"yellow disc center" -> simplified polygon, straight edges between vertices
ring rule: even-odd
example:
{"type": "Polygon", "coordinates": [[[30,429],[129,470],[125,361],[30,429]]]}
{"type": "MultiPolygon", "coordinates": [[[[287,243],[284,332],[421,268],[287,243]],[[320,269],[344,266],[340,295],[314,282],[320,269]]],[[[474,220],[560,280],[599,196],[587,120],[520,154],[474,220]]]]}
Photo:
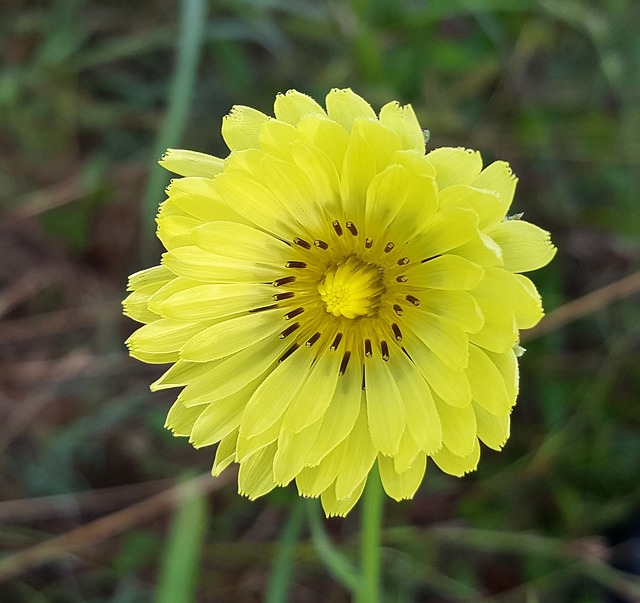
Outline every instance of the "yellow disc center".
{"type": "Polygon", "coordinates": [[[326,307],[327,312],[337,317],[343,316],[351,319],[363,316],[372,316],[377,312],[380,304],[380,298],[384,290],[381,271],[377,266],[365,263],[355,256],[351,256],[342,262],[332,267],[327,273],[323,281],[317,285],[317,289],[326,307]]]}

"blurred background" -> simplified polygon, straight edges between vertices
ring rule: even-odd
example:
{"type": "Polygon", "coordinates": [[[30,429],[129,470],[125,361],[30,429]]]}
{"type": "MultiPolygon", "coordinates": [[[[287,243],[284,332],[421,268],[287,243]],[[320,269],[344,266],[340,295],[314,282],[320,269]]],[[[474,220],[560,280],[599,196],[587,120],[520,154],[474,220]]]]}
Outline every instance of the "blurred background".
{"type": "MultiPolygon", "coordinates": [[[[262,601],[279,535],[297,497],[293,488],[281,489],[254,503],[237,496],[233,472],[217,481],[206,477],[215,451],[194,449],[162,428],[175,391],[150,393],[147,386],[164,369],[130,360],[122,342],[137,326],[120,311],[127,275],[159,261],[153,218],[169,178],[155,163],[166,147],[182,147],[225,156],[219,125],[232,104],[247,104],[270,114],[275,93],[296,87],[322,101],[329,88],[350,86],[378,108],[391,99],[412,103],[423,127],[431,130],[430,148],[449,145],[480,149],[486,163],[498,158],[510,161],[520,180],[513,209],[551,232],[560,251],[552,264],[534,275],[549,315],[536,332],[525,334],[520,397],[513,415],[512,438],[501,455],[485,449],[479,471],[462,479],[449,478],[432,466],[414,500],[386,506],[384,541],[385,601],[444,603],[463,601],[589,602],[640,601],[640,314],[640,3],[634,0],[127,0],[3,0],[0,7],[0,298],[0,601],[44,602],[262,601]]],[[[349,601],[348,591],[328,571],[305,532],[296,552],[290,602],[349,601]]],[[[357,551],[358,511],[343,520],[328,520],[325,528],[347,557],[357,551]]]]}

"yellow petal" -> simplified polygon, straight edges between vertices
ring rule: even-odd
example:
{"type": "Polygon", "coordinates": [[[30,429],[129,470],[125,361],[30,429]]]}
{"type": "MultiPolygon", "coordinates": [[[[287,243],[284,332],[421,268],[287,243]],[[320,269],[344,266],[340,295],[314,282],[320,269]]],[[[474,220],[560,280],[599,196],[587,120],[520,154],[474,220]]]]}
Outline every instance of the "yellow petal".
{"type": "Polygon", "coordinates": [[[273,281],[282,274],[282,268],[264,263],[242,260],[210,253],[196,246],[187,246],[173,249],[163,255],[163,265],[170,269],[176,275],[205,283],[242,283],[261,283],[273,281]]]}
{"type": "Polygon", "coordinates": [[[497,161],[484,168],[478,177],[472,184],[474,187],[487,189],[497,193],[502,209],[503,215],[507,213],[511,205],[518,180],[513,173],[508,163],[501,161],[497,161]]]}
{"type": "Polygon", "coordinates": [[[469,341],[488,350],[498,353],[503,353],[509,351],[518,342],[519,336],[513,310],[507,306],[498,304],[498,305],[492,300],[488,300],[484,298],[476,298],[477,303],[484,316],[484,325],[478,332],[468,334],[469,341]]]}
{"type": "Polygon", "coordinates": [[[443,472],[457,477],[461,477],[465,474],[475,470],[478,464],[480,456],[480,447],[476,439],[473,450],[467,455],[463,457],[454,454],[444,445],[438,452],[431,456],[433,460],[436,464],[443,472]]]}
{"type": "Polygon", "coordinates": [[[509,220],[500,223],[487,232],[502,249],[505,269],[514,272],[525,272],[538,269],[548,264],[553,258],[557,250],[551,241],[549,233],[535,225],[521,220],[509,220]]]}
{"type": "Polygon", "coordinates": [[[223,470],[232,463],[235,457],[235,452],[236,442],[238,434],[237,429],[234,432],[224,437],[217,447],[216,454],[212,468],[212,475],[217,476],[221,474],[223,470]]]}
{"type": "Polygon", "coordinates": [[[478,216],[479,226],[481,229],[499,222],[505,217],[505,211],[500,201],[498,193],[465,185],[450,185],[439,192],[439,200],[441,208],[450,207],[456,207],[471,210],[478,216]]]}
{"type": "Polygon", "coordinates": [[[253,500],[269,492],[277,485],[274,480],[273,475],[273,460],[276,450],[277,444],[273,443],[259,451],[241,463],[238,475],[238,479],[239,493],[253,500]]]}
{"type": "Polygon", "coordinates": [[[230,113],[223,118],[222,127],[222,135],[225,142],[231,151],[241,150],[259,147],[259,136],[261,124],[268,120],[268,116],[255,109],[245,106],[237,105],[232,108],[230,113]]]}
{"type": "Polygon", "coordinates": [[[488,412],[480,406],[474,403],[473,406],[476,417],[478,438],[488,447],[495,450],[501,450],[509,437],[510,433],[510,414],[497,416],[488,412]]]}
{"type": "Polygon", "coordinates": [[[159,308],[164,317],[177,318],[188,315],[194,321],[199,320],[216,319],[272,304],[273,286],[268,285],[245,283],[226,283],[222,284],[209,284],[193,286],[173,294],[162,301],[159,308]]]}
{"type": "Polygon", "coordinates": [[[503,377],[489,357],[478,347],[471,345],[469,349],[469,364],[467,371],[472,394],[474,399],[479,405],[492,414],[500,416],[508,415],[515,402],[515,398],[511,398],[508,394],[503,377]]]}
{"type": "Polygon", "coordinates": [[[398,385],[392,376],[386,362],[377,357],[365,360],[365,389],[368,420],[371,440],[376,448],[384,454],[391,455],[397,453],[400,443],[400,439],[406,426],[405,409],[398,385]]]}
{"type": "Polygon", "coordinates": [[[127,291],[133,291],[155,285],[157,290],[168,281],[175,277],[166,267],[159,265],[147,269],[136,272],[129,277],[127,291]]]}
{"type": "Polygon", "coordinates": [[[434,400],[442,424],[443,436],[443,443],[446,448],[454,454],[464,457],[471,453],[475,445],[477,445],[476,430],[476,418],[473,408],[470,404],[465,407],[454,407],[442,401],[439,397],[435,396],[434,400]]]}
{"type": "Polygon", "coordinates": [[[204,406],[200,406],[187,408],[180,402],[175,401],[169,411],[165,423],[165,428],[170,430],[176,436],[189,436],[196,421],[206,408],[204,406]]]}
{"type": "Polygon", "coordinates": [[[157,391],[170,388],[186,386],[190,381],[203,375],[211,369],[214,363],[193,363],[182,360],[178,360],[175,364],[166,371],[159,379],[152,383],[150,387],[151,391],[157,391]]]}
{"type": "Polygon", "coordinates": [[[454,207],[448,207],[438,211],[429,222],[424,225],[409,244],[407,251],[414,261],[422,261],[447,252],[469,241],[478,231],[478,218],[471,210],[454,207]]]}
{"type": "Polygon", "coordinates": [[[335,483],[335,496],[339,499],[348,499],[366,478],[377,455],[377,451],[372,443],[367,422],[367,408],[362,404],[359,416],[349,436],[339,447],[341,453],[341,465],[335,483]]]}
{"type": "Polygon", "coordinates": [[[290,144],[304,140],[301,134],[293,125],[277,119],[270,119],[261,124],[259,139],[260,143],[260,148],[270,155],[285,160],[291,160],[291,153],[290,144]]]}
{"type": "Polygon", "coordinates": [[[501,374],[508,394],[511,399],[515,400],[518,394],[519,382],[519,373],[518,360],[512,348],[505,353],[497,354],[484,349],[485,354],[489,357],[501,374]]]}
{"type": "Polygon", "coordinates": [[[337,122],[349,132],[355,119],[362,118],[376,119],[375,113],[369,104],[362,98],[350,89],[339,89],[333,88],[326,97],[326,107],[329,118],[337,122]]]}
{"type": "Polygon", "coordinates": [[[161,354],[178,351],[186,341],[208,324],[196,322],[194,323],[167,318],[158,320],[143,326],[133,333],[126,342],[131,354],[136,358],[141,353],[161,354]]]}
{"type": "Polygon", "coordinates": [[[328,453],[317,466],[303,468],[300,473],[296,476],[296,482],[300,495],[311,497],[317,497],[334,483],[340,470],[343,454],[343,450],[341,446],[337,446],[328,453]]]}
{"type": "Polygon", "coordinates": [[[207,154],[188,150],[176,149],[168,149],[159,162],[167,170],[176,174],[187,177],[196,176],[208,178],[213,178],[224,169],[224,160],[207,154]]]}
{"type": "Polygon", "coordinates": [[[295,90],[290,90],[283,94],[277,94],[274,104],[274,112],[277,119],[284,121],[295,126],[299,123],[300,120],[309,115],[320,115],[325,116],[326,114],[323,108],[312,98],[295,90]]]}
{"type": "Polygon", "coordinates": [[[407,429],[403,433],[398,452],[393,457],[393,463],[394,471],[398,473],[403,473],[409,469],[419,454],[422,454],[422,450],[417,444],[407,429]]]}
{"type": "Polygon", "coordinates": [[[437,412],[429,386],[422,376],[419,370],[404,353],[395,353],[390,355],[389,364],[389,369],[396,383],[401,384],[400,390],[404,401],[408,432],[419,447],[429,454],[439,449],[442,443],[442,430],[439,416],[437,412]]]}
{"type": "Polygon", "coordinates": [[[320,428],[321,421],[319,420],[296,433],[290,431],[283,423],[278,440],[278,449],[274,459],[274,478],[278,485],[287,485],[303,470],[305,457],[309,446],[309,442],[314,440],[320,428]]]}
{"type": "Polygon", "coordinates": [[[333,486],[326,489],[321,496],[321,502],[324,510],[327,517],[337,516],[342,517],[346,516],[355,505],[361,496],[365,486],[366,478],[353,489],[349,496],[339,498],[336,494],[333,486]]]}
{"type": "Polygon", "coordinates": [[[480,266],[456,255],[447,254],[416,265],[407,272],[408,285],[433,289],[454,290],[467,290],[475,288],[481,281],[484,271],[480,266]]]}
{"type": "MultiPolygon", "coordinates": [[[[319,432],[313,441],[309,443],[305,458],[305,464],[311,466],[317,465],[341,442],[349,435],[359,414],[360,410],[362,376],[361,365],[357,357],[352,357],[343,375],[338,378],[331,402],[324,414],[319,432]]],[[[324,488],[317,493],[319,494],[324,488]]]]}
{"type": "Polygon", "coordinates": [[[436,314],[422,311],[407,313],[405,323],[444,364],[454,371],[466,368],[468,359],[468,339],[464,330],[453,320],[446,319],[436,314]]]}
{"type": "Polygon", "coordinates": [[[437,173],[436,180],[440,189],[456,184],[471,184],[476,181],[482,168],[482,160],[479,152],[459,147],[458,148],[442,147],[429,152],[426,156],[428,160],[435,168],[437,173]]]}
{"type": "Polygon", "coordinates": [[[389,457],[378,454],[378,465],[380,472],[380,476],[385,492],[393,499],[397,501],[413,498],[424,476],[426,468],[426,455],[421,452],[413,463],[405,472],[397,473],[394,468],[393,460],[389,457]]]}
{"type": "MultiPolygon", "coordinates": [[[[342,349],[332,350],[326,347],[316,360],[309,374],[297,373],[297,379],[302,382],[302,386],[294,398],[286,413],[284,425],[287,430],[297,433],[321,419],[331,402],[339,377],[339,371],[342,355],[342,349]]],[[[307,444],[314,440],[310,439],[307,444]]]]}
{"type": "Polygon", "coordinates": [[[303,118],[300,122],[297,127],[304,137],[311,145],[316,147],[330,158],[334,165],[337,173],[341,173],[344,156],[350,140],[349,133],[338,123],[329,119],[313,115],[303,118]]]}
{"type": "Polygon", "coordinates": [[[294,397],[302,385],[301,379],[305,378],[311,366],[315,354],[310,348],[303,346],[292,354],[284,361],[278,364],[274,369],[259,386],[247,404],[243,418],[243,432],[246,437],[257,435],[271,426],[285,413],[294,397]]]}
{"type": "Polygon", "coordinates": [[[421,295],[421,303],[416,312],[426,312],[437,315],[449,321],[454,321],[463,329],[469,333],[477,332],[483,326],[484,318],[480,309],[474,299],[468,292],[464,291],[431,290],[421,295]]]}
{"type": "Polygon", "coordinates": [[[461,407],[468,406],[471,400],[471,394],[467,376],[463,369],[455,371],[451,369],[446,365],[421,341],[410,332],[404,334],[403,343],[411,358],[420,371],[423,377],[435,392],[450,405],[461,407]]]}
{"type": "Polygon", "coordinates": [[[185,342],[180,351],[180,357],[190,362],[206,362],[219,359],[236,353],[251,346],[283,329],[284,325],[280,311],[276,309],[253,313],[221,321],[209,327],[202,329],[185,342]]]}
{"type": "Polygon", "coordinates": [[[405,105],[401,106],[398,102],[392,101],[382,107],[379,115],[381,123],[397,134],[401,138],[402,149],[411,149],[420,152],[424,155],[425,145],[423,132],[411,105],[405,105]]]}

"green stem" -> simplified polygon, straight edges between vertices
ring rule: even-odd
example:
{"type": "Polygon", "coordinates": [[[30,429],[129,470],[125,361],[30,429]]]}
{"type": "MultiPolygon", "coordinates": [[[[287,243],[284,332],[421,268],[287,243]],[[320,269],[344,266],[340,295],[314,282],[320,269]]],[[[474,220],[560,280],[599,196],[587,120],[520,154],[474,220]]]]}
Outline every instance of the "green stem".
{"type": "Polygon", "coordinates": [[[297,497],[293,505],[293,509],[283,530],[280,537],[272,570],[269,579],[265,603],[285,603],[289,600],[288,595],[293,573],[292,569],[296,548],[305,518],[303,498],[297,497]]]}
{"type": "Polygon", "coordinates": [[[381,528],[383,504],[383,491],[377,467],[375,464],[369,475],[363,496],[363,501],[361,535],[361,555],[362,577],[361,585],[357,594],[356,603],[377,603],[381,600],[380,593],[381,528]]]}

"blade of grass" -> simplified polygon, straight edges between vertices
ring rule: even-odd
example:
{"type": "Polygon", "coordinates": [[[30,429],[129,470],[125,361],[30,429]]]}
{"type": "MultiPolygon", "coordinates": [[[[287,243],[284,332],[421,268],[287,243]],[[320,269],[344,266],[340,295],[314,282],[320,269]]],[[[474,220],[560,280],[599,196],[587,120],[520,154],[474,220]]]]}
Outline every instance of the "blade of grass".
{"type": "Polygon", "coordinates": [[[289,600],[288,595],[291,582],[293,561],[297,544],[304,521],[304,500],[298,497],[294,502],[292,512],[281,534],[269,580],[265,602],[270,603],[285,603],[289,600]]]}
{"type": "MultiPolygon", "coordinates": [[[[182,0],[180,12],[180,24],[177,49],[177,62],[170,89],[167,113],[164,119],[153,150],[154,159],[158,160],[167,148],[178,145],[185,125],[194,90],[196,75],[205,29],[207,13],[205,0],[182,0]]],[[[142,213],[143,235],[141,239],[141,257],[145,264],[154,263],[156,255],[156,241],[154,233],[147,225],[151,224],[155,216],[161,196],[167,180],[166,173],[157,164],[151,169],[143,200],[142,213]]]]}
{"type": "Polygon", "coordinates": [[[321,519],[321,509],[318,501],[312,499],[307,502],[307,514],[311,535],[311,541],[316,553],[327,569],[337,580],[354,594],[359,588],[361,579],[357,571],[346,557],[332,544],[323,527],[321,519]]]}
{"type": "Polygon", "coordinates": [[[159,583],[155,599],[156,603],[174,603],[178,601],[184,603],[195,601],[196,580],[200,563],[200,555],[207,525],[207,512],[205,498],[199,488],[192,483],[182,493],[182,500],[174,516],[162,561],[159,579],[159,583]]]}

